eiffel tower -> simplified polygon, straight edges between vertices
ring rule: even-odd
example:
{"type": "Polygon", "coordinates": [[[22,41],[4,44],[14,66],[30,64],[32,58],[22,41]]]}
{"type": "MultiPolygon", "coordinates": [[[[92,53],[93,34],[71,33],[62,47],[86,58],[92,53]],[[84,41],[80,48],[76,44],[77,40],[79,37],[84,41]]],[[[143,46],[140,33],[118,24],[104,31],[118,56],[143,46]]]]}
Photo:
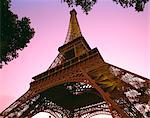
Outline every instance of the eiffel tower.
{"type": "Polygon", "coordinates": [[[59,54],[50,66],[46,71],[32,78],[34,81],[30,83],[30,87],[28,91],[12,104],[1,113],[0,117],[5,118],[30,118],[36,114],[40,112],[45,112],[49,113],[56,118],[89,118],[97,114],[107,114],[112,116],[112,118],[150,118],[150,83],[149,79],[142,77],[138,75],[105,62],[102,57],[97,48],[91,49],[90,47],[82,35],[78,22],[77,18],[77,14],[75,10],[73,10],[69,13],[71,14],[68,32],[64,45],[58,48],[59,54]]]}

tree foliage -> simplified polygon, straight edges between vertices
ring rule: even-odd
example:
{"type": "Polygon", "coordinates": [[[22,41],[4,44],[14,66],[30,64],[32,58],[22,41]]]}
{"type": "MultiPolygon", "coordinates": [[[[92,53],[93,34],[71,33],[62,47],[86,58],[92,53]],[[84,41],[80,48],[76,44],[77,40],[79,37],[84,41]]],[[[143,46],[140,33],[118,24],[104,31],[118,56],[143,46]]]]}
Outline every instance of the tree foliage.
{"type": "Polygon", "coordinates": [[[89,12],[87,11],[90,11],[95,3],[96,3],[97,0],[64,0],[62,1],[67,3],[69,7],[73,7],[74,5],[77,6],[81,6],[82,10],[87,13],[89,12]]]}
{"type": "MultiPolygon", "coordinates": [[[[138,11],[143,11],[145,6],[145,4],[150,0],[111,0],[114,2],[121,5],[123,8],[132,7],[134,7],[136,11],[140,12],[138,11]]],[[[69,7],[73,7],[74,5],[77,6],[81,6],[81,8],[82,8],[84,12],[88,13],[92,8],[93,6],[97,1],[98,0],[63,0],[63,2],[67,3],[69,7]]]]}
{"type": "Polygon", "coordinates": [[[139,12],[144,10],[145,4],[150,0],[112,0],[118,4],[120,4],[123,8],[130,7],[134,7],[136,11],[138,11],[139,12]]]}
{"type": "Polygon", "coordinates": [[[34,29],[30,27],[30,19],[25,17],[24,17],[20,20],[19,20],[17,15],[13,13],[10,9],[11,4],[9,3],[12,1],[8,0],[1,0],[0,4],[1,10],[1,26],[0,39],[1,37],[0,44],[0,64],[2,68],[2,65],[6,64],[13,59],[18,57],[18,51],[24,49],[24,47],[27,47],[27,43],[29,43],[31,38],[33,37],[34,33],[34,29]]]}

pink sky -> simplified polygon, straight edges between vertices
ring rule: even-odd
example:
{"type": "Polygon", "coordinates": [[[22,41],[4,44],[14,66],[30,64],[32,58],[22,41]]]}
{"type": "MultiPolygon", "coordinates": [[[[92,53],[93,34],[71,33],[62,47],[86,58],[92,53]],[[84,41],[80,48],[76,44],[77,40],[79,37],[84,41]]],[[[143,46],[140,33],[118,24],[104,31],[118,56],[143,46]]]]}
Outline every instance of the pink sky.
{"type": "MultiPolygon", "coordinates": [[[[24,50],[19,53],[19,57],[3,67],[0,71],[0,112],[7,107],[29,89],[29,85],[32,77],[47,70],[50,65],[58,53],[58,47],[63,45],[67,33],[70,15],[69,12],[71,9],[67,7],[68,6],[60,1],[62,0],[12,0],[12,10],[20,17],[26,16],[30,18],[32,27],[34,27],[35,31],[35,36],[24,50]]],[[[114,3],[110,0],[98,0],[97,4],[93,8],[89,15],[85,15],[82,10],[76,9],[78,13],[77,15],[81,30],[83,35],[89,44],[92,48],[97,47],[99,50],[105,61],[109,63],[130,71],[145,77],[150,78],[150,74],[148,73],[150,70],[150,7],[150,3],[147,4],[144,12],[137,13],[133,8],[123,9],[121,6],[114,3]]]]}

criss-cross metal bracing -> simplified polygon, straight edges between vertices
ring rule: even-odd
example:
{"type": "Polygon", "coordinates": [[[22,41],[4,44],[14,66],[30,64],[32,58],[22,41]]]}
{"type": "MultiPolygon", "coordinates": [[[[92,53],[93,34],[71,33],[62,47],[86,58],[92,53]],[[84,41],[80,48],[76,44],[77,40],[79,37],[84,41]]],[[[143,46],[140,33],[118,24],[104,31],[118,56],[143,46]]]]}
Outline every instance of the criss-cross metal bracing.
{"type": "Polygon", "coordinates": [[[82,35],[77,21],[75,9],[71,13],[71,17],[69,26],[69,30],[67,36],[67,42],[63,46],[59,47],[59,53],[57,57],[47,71],[44,72],[32,78],[33,82],[30,83],[30,87],[28,91],[22,96],[1,113],[0,116],[8,118],[29,118],[40,112],[46,112],[51,114],[56,118],[81,118],[79,117],[89,118],[95,114],[105,114],[112,115],[113,118],[148,118],[150,114],[150,100],[149,102],[150,94],[150,83],[149,79],[140,76],[130,72],[107,63],[104,61],[97,48],[91,49],[82,35]]]}
{"type": "Polygon", "coordinates": [[[32,82],[29,91],[2,113],[2,115],[11,117],[31,116],[41,111],[45,111],[49,109],[54,112],[59,112],[64,117],[80,117],[86,114],[100,111],[109,114],[114,114],[114,117],[125,117],[117,114],[125,114],[121,112],[124,112],[128,116],[135,118],[139,116],[142,118],[145,113],[143,111],[139,111],[134,107],[136,106],[135,102],[140,103],[141,101],[136,100],[139,96],[142,101],[141,106],[142,105],[148,104],[149,88],[147,88],[147,84],[149,84],[148,80],[139,76],[124,70],[103,62],[100,58],[101,57],[96,49],[94,49],[85,54],[87,55],[81,58],[71,59],[68,64],[64,63],[61,68],[54,68],[53,70],[49,70],[33,78],[36,80],[32,82]],[[63,100],[68,99],[71,101],[74,96],[80,100],[74,105],[73,101],[70,103],[65,103],[59,98],[65,98],[63,100]],[[95,108],[94,104],[100,103],[105,102],[105,107],[102,105],[98,105],[95,108]],[[87,100],[87,103],[81,103],[87,98],[85,97],[89,97],[89,100],[87,100]],[[111,83],[116,82],[120,83],[118,84],[109,85],[111,80],[111,83]],[[106,79],[105,76],[110,76],[111,74],[112,78],[106,79]],[[132,94],[134,93],[137,94],[132,96],[134,97],[130,97],[130,94],[132,94]],[[139,95],[140,91],[145,91],[144,93],[139,95]],[[56,100],[56,103],[51,102],[56,99],[59,101],[56,100]],[[108,70],[109,74],[105,72],[108,70]],[[143,102],[142,97],[144,97],[144,101],[143,102]],[[72,104],[75,108],[70,106],[72,104]],[[63,97],[67,95],[69,97],[63,97]],[[92,100],[92,103],[88,102],[92,100]],[[68,106],[64,104],[69,104],[68,106]],[[92,66],[94,67],[92,70],[92,66]],[[44,93],[50,93],[49,94],[44,93]]]}

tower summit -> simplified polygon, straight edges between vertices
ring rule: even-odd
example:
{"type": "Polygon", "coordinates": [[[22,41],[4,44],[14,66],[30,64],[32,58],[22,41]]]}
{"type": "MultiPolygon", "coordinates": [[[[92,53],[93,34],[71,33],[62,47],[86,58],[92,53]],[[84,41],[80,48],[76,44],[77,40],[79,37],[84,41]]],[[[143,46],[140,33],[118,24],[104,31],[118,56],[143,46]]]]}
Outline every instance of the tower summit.
{"type": "Polygon", "coordinates": [[[79,56],[81,54],[85,53],[85,51],[89,51],[91,49],[86,41],[82,35],[79,24],[77,18],[77,13],[74,8],[71,12],[70,10],[70,17],[69,26],[66,38],[63,46],[59,47],[59,49],[58,49],[60,53],[57,56],[50,66],[49,69],[51,69],[59,65],[60,65],[69,59],[73,57],[79,56]],[[77,41],[79,43],[80,41],[80,46],[78,43],[77,45],[77,41]]]}
{"type": "Polygon", "coordinates": [[[65,44],[69,42],[74,40],[75,39],[82,36],[79,24],[77,18],[76,14],[77,16],[77,13],[74,8],[71,12],[70,10],[70,16],[71,14],[69,25],[68,32],[66,37],[65,44]]]}

